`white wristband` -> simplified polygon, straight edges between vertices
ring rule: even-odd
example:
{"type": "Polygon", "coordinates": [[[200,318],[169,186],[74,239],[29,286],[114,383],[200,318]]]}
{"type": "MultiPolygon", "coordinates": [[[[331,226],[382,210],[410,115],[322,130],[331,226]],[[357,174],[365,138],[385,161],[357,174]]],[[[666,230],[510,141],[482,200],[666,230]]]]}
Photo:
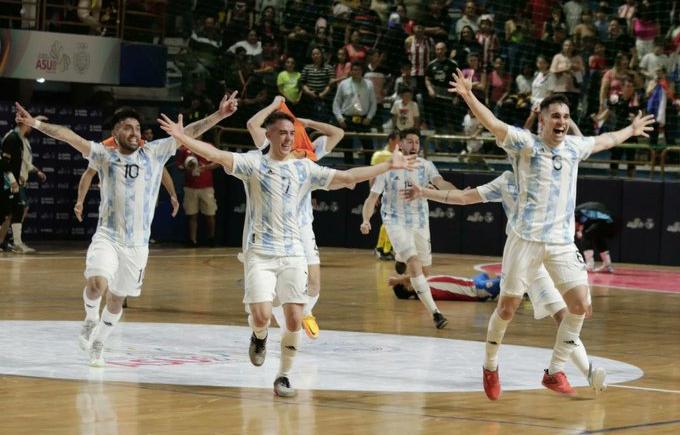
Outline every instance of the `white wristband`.
{"type": "Polygon", "coordinates": [[[43,123],[39,120],[35,120],[34,126],[33,127],[37,129],[40,129],[40,127],[42,124],[43,123]]]}

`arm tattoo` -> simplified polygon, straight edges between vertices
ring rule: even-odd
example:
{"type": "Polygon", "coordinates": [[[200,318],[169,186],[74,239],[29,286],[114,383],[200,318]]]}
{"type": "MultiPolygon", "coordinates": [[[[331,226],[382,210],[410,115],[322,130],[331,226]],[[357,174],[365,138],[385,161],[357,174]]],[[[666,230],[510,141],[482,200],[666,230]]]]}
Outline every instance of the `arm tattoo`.
{"type": "Polygon", "coordinates": [[[185,134],[193,138],[195,138],[201,135],[207,131],[215,125],[217,121],[213,121],[213,114],[207,117],[192,123],[185,127],[185,134]]]}

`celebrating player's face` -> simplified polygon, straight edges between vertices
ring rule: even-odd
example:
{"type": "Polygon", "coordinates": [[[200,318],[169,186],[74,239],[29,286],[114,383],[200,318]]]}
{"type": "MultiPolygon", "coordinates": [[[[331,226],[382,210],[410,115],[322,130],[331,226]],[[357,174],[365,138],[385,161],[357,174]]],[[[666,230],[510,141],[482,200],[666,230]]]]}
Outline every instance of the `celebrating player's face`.
{"type": "Polygon", "coordinates": [[[418,155],[420,147],[419,137],[414,134],[407,134],[402,140],[400,147],[404,155],[418,155]]]}
{"type": "Polygon", "coordinates": [[[541,120],[543,124],[543,133],[548,142],[557,143],[561,142],[564,140],[569,128],[570,118],[570,111],[568,106],[562,103],[555,103],[543,110],[541,114],[541,120]]]}
{"type": "Polygon", "coordinates": [[[133,118],[126,118],[117,124],[114,129],[113,135],[116,139],[119,146],[124,150],[131,152],[133,152],[138,149],[141,141],[141,130],[139,122],[133,118]]]}
{"type": "Polygon", "coordinates": [[[284,119],[276,122],[269,127],[266,133],[267,138],[271,144],[273,153],[285,156],[289,154],[292,150],[294,142],[295,129],[293,123],[284,119]]]}

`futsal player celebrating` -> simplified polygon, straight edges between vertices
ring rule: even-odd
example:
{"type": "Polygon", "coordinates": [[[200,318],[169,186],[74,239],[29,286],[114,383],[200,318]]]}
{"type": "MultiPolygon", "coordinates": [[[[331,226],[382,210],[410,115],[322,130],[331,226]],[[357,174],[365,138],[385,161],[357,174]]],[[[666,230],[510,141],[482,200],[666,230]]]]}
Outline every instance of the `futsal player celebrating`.
{"type": "MultiPolygon", "coordinates": [[[[501,202],[507,217],[506,235],[510,236],[514,222],[514,216],[516,211],[518,191],[513,172],[507,171],[490,182],[474,189],[447,191],[439,191],[428,188],[422,189],[418,186],[414,186],[404,191],[403,195],[407,200],[411,200],[422,197],[435,201],[449,204],[466,205],[484,202],[501,202]]],[[[559,327],[567,312],[567,305],[542,264],[537,270],[527,289],[527,293],[532,304],[535,319],[541,319],[551,315],[559,327]]],[[[575,344],[571,356],[571,360],[587,379],[591,387],[595,390],[596,394],[606,389],[606,372],[604,368],[594,368],[588,359],[585,347],[579,339],[575,344]]],[[[588,293],[588,305],[591,297],[588,293]]]]}
{"type": "MultiPolygon", "coordinates": [[[[320,258],[313,228],[313,215],[311,190],[301,204],[300,217],[299,223],[308,270],[307,302],[304,307],[302,324],[308,337],[314,339],[318,338],[319,332],[319,326],[312,311],[320,296],[321,281],[320,258]]],[[[317,131],[321,134],[312,143],[317,162],[332,151],[344,136],[344,131],[332,125],[307,119],[297,118],[303,126],[317,131]]],[[[270,105],[261,110],[248,120],[247,126],[255,145],[259,148],[263,148],[268,142],[266,138],[266,129],[262,126],[267,116],[276,111],[284,100],[282,96],[277,96],[270,105]]],[[[283,319],[282,308],[275,307],[274,312],[277,322],[283,328],[285,323],[277,321],[283,319]]]]}
{"type": "Polygon", "coordinates": [[[563,297],[569,311],[559,326],[550,364],[543,377],[543,385],[556,392],[569,395],[575,394],[564,373],[564,365],[579,342],[579,337],[586,312],[590,309],[589,294],[586,266],[573,241],[576,185],[579,162],[594,153],[611,148],[634,136],[643,135],[652,130],[653,116],[638,114],[629,126],[621,130],[594,137],[576,137],[566,135],[570,119],[569,100],[558,94],[541,101],[539,119],[542,129],[539,137],[528,131],[509,126],[496,118],[490,110],[476,98],[472,91],[472,82],[458,70],[453,77],[450,91],[458,94],[485,128],[494,134],[500,147],[506,151],[511,162],[519,191],[517,205],[510,233],[505,244],[502,263],[503,277],[498,305],[491,317],[488,325],[483,376],[484,389],[489,399],[497,400],[502,392],[498,372],[498,350],[506,329],[538,269],[543,264],[563,297]]]}
{"type": "MultiPolygon", "coordinates": [[[[105,342],[122,315],[122,305],[126,296],[139,296],[147,261],[150,230],[164,165],[176,152],[177,142],[171,137],[147,143],[140,149],[141,138],[140,117],[134,110],[123,108],[114,113],[112,135],[119,147],[110,150],[103,144],[86,140],[66,127],[46,123],[35,119],[17,102],[16,124],[30,126],[53,138],[66,142],[84,155],[89,161],[89,165],[97,170],[101,183],[100,193],[99,222],[87,252],[85,275],[87,285],[83,293],[86,316],[79,339],[82,349],[89,350],[90,364],[99,367],[104,366],[103,351],[105,342]],[[100,319],[99,310],[101,298],[105,291],[108,297],[100,319]]],[[[226,117],[234,113],[237,108],[236,93],[223,99],[218,110],[211,115],[188,126],[185,130],[187,135],[198,136],[226,117]]]]}
{"type": "Polygon", "coordinates": [[[158,120],[162,128],[195,153],[223,166],[226,172],[244,181],[246,192],[248,214],[246,236],[247,243],[244,250],[245,293],[243,301],[249,313],[248,321],[253,331],[249,351],[251,362],[258,367],[264,363],[273,299],[277,298],[283,306],[286,320],[281,337],[281,355],[279,371],[274,382],[274,393],[280,396],[293,396],[297,393],[291,386],[289,378],[294,358],[300,345],[300,332],[304,305],[308,300],[305,290],[307,285],[307,266],[299,224],[301,207],[309,191],[317,189],[336,189],[375,177],[391,169],[412,169],[416,166],[415,158],[396,153],[390,161],[375,166],[354,168],[346,171],[339,171],[320,166],[308,159],[291,158],[295,133],[293,118],[285,113],[277,111],[270,114],[263,123],[270,146],[266,154],[252,152],[241,154],[220,150],[207,143],[191,138],[183,132],[181,114],[177,124],[164,115],[158,120]]]}
{"type": "MultiPolygon", "coordinates": [[[[432,261],[429,225],[429,210],[427,200],[421,198],[410,203],[401,197],[400,191],[412,185],[424,187],[431,184],[441,189],[456,189],[453,185],[443,179],[432,162],[418,157],[419,168],[411,173],[404,171],[393,171],[377,177],[365,202],[362,211],[363,221],[360,227],[361,234],[368,235],[371,228],[370,219],[373,214],[377,200],[382,194],[381,212],[382,220],[395,251],[397,260],[407,264],[407,271],[412,286],[432,317],[436,328],[443,329],[449,321],[440,313],[433,299],[426,278],[429,274],[432,261]]],[[[406,155],[418,156],[420,148],[419,131],[415,129],[402,130],[400,149],[406,155]]]]}

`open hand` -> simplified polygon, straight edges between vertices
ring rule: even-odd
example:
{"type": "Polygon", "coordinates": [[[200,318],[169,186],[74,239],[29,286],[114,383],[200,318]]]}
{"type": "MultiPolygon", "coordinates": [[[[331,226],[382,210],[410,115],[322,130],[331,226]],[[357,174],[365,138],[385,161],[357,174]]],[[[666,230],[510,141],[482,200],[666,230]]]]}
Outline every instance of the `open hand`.
{"type": "Polygon", "coordinates": [[[413,154],[414,155],[405,156],[401,151],[397,150],[392,154],[392,158],[390,160],[390,169],[403,169],[412,170],[418,166],[417,155],[413,154]]]}
{"type": "Polygon", "coordinates": [[[423,190],[419,185],[413,184],[407,188],[400,191],[400,196],[409,202],[419,198],[423,197],[423,190]]]}
{"type": "Polygon", "coordinates": [[[29,127],[33,127],[35,123],[35,119],[30,115],[30,113],[17,102],[15,102],[16,111],[15,120],[16,124],[20,125],[24,125],[29,127]]]}
{"type": "MultiPolygon", "coordinates": [[[[447,91],[451,93],[456,93],[462,97],[468,96],[472,94],[472,78],[466,78],[463,73],[460,69],[456,69],[456,73],[452,74],[453,81],[449,81],[450,87],[447,91]]],[[[473,76],[474,72],[470,75],[473,76]]]]}
{"type": "Polygon", "coordinates": [[[161,114],[161,118],[157,119],[157,121],[160,125],[162,129],[170,135],[176,138],[184,133],[183,118],[183,114],[179,114],[177,123],[174,122],[164,114],[161,114]]]}
{"type": "Polygon", "coordinates": [[[652,123],[656,122],[654,115],[648,114],[650,115],[643,116],[640,110],[631,123],[631,126],[633,130],[633,136],[640,136],[649,137],[649,134],[647,132],[653,131],[652,123]]]}

